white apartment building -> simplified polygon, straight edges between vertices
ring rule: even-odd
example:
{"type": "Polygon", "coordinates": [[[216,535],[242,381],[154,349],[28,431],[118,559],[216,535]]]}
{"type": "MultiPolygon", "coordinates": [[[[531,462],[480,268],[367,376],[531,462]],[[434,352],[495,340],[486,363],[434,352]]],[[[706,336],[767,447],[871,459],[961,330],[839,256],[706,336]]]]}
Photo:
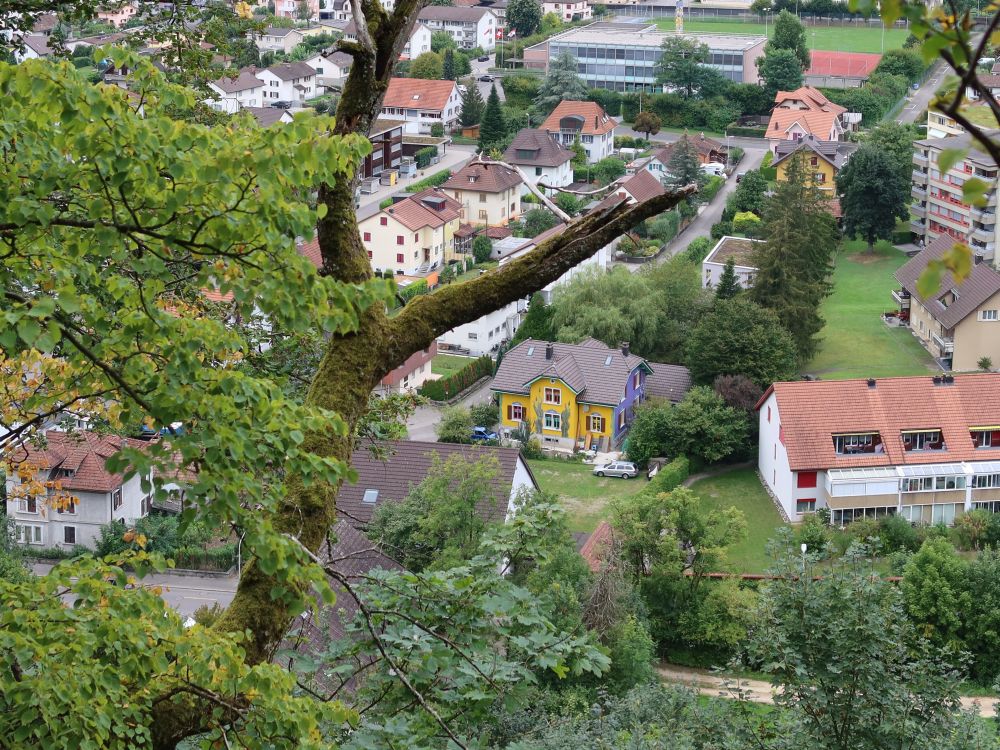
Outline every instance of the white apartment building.
{"type": "Polygon", "coordinates": [[[830,508],[832,524],[842,526],[856,519],[900,515],[914,523],[951,525],[960,514],[978,508],[1000,512],[1000,373],[983,373],[953,376],[924,376],[862,380],[776,382],[757,402],[760,430],[758,467],[763,480],[793,523],[821,508],[830,508]]]}
{"type": "Polygon", "coordinates": [[[266,69],[257,72],[256,76],[263,82],[265,103],[270,104],[276,101],[282,101],[301,104],[307,99],[317,96],[316,72],[310,65],[303,62],[293,62],[291,63],[278,63],[266,69]]]}
{"type": "Polygon", "coordinates": [[[461,109],[461,97],[455,81],[438,81],[404,78],[392,78],[383,101],[381,115],[388,119],[404,121],[404,133],[414,135],[429,135],[434,124],[441,124],[447,132],[458,126],[461,109]]]}
{"type": "Polygon", "coordinates": [[[208,87],[215,95],[212,99],[206,100],[209,105],[224,112],[231,114],[246,107],[262,107],[267,105],[264,99],[265,83],[248,69],[240,72],[236,78],[223,77],[208,83],[208,87]]]}
{"type": "Polygon", "coordinates": [[[28,444],[16,449],[10,459],[14,469],[6,476],[7,514],[14,521],[18,543],[30,546],[71,548],[75,545],[93,546],[101,526],[117,519],[130,523],[149,514],[153,494],[142,490],[142,477],[136,475],[127,480],[120,474],[113,474],[105,468],[106,459],[117,453],[123,446],[140,447],[145,443],[113,436],[103,436],[87,431],[71,433],[51,430],[45,433],[45,447],[28,444]]]}
{"type": "Polygon", "coordinates": [[[254,38],[255,35],[251,34],[250,39],[256,43],[260,52],[270,51],[288,54],[300,43],[306,38],[300,31],[289,28],[283,28],[269,27],[258,37],[254,38]]]}
{"type": "Polygon", "coordinates": [[[593,12],[589,3],[582,0],[574,0],[571,2],[542,2],[542,13],[545,15],[552,13],[556,15],[564,22],[569,22],[581,20],[587,20],[593,18],[593,12]]]}
{"type": "Polygon", "coordinates": [[[472,356],[481,356],[496,351],[500,344],[512,339],[527,312],[527,300],[518,300],[508,304],[477,319],[449,331],[438,338],[439,342],[468,349],[472,356]]]}
{"type": "Polygon", "coordinates": [[[425,25],[432,31],[445,31],[451,34],[457,45],[463,49],[481,48],[486,51],[492,51],[496,47],[497,18],[491,11],[481,7],[428,6],[421,10],[418,17],[419,22],[425,25]]]}

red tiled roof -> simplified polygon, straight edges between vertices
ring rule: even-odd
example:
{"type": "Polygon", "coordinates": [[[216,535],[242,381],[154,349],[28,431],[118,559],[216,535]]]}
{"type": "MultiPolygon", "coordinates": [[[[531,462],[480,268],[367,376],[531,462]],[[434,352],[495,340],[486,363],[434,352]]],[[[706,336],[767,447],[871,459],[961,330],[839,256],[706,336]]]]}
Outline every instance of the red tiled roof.
{"type": "Polygon", "coordinates": [[[51,430],[45,433],[46,444],[42,447],[27,443],[17,448],[10,457],[10,461],[15,464],[26,462],[36,465],[41,471],[57,469],[72,472],[71,476],[50,476],[58,479],[66,490],[106,493],[121,487],[123,483],[123,475],[109,472],[105,467],[106,460],[126,447],[142,448],[146,445],[141,441],[110,435],[101,435],[88,431],[72,433],[51,430]]]}
{"type": "Polygon", "coordinates": [[[877,379],[873,388],[865,380],[780,382],[773,384],[757,403],[758,410],[773,392],[776,397],[780,422],[791,471],[991,460],[1000,460],[1000,448],[975,449],[969,427],[1000,425],[1000,373],[955,375],[953,384],[935,385],[930,374],[926,376],[877,379]],[[843,455],[834,452],[833,434],[879,432],[886,452],[843,455]],[[941,430],[946,450],[904,451],[901,430],[941,430]]]}
{"type": "Polygon", "coordinates": [[[584,543],[580,550],[580,554],[588,565],[592,572],[598,572],[604,559],[605,554],[614,537],[613,529],[606,520],[602,520],[584,543]]]}
{"type": "Polygon", "coordinates": [[[430,188],[395,203],[362,222],[370,221],[383,214],[391,216],[412,231],[428,226],[439,227],[459,218],[461,214],[461,204],[456,200],[437,188],[430,188]],[[439,208],[431,204],[440,202],[439,208]]]}
{"type": "Polygon", "coordinates": [[[446,107],[448,100],[455,91],[456,83],[452,81],[439,81],[409,78],[399,78],[393,77],[390,81],[383,103],[384,107],[419,109],[440,111],[446,107]]]}
{"type": "Polygon", "coordinates": [[[804,86],[791,92],[778,91],[775,97],[775,105],[766,131],[768,138],[786,138],[785,132],[797,122],[806,131],[823,140],[828,139],[835,123],[842,114],[846,112],[846,108],[829,101],[823,94],[813,87],[804,86]],[[806,105],[806,109],[798,109],[784,106],[785,102],[799,101],[806,105]]]}
{"type": "Polygon", "coordinates": [[[322,267],[322,258],[317,237],[313,237],[312,239],[297,246],[297,253],[308,260],[318,269],[322,267]]]}
{"type": "Polygon", "coordinates": [[[610,117],[600,105],[595,102],[571,101],[562,101],[542,124],[541,129],[552,132],[558,132],[560,128],[560,120],[565,117],[576,116],[582,117],[582,134],[594,135],[605,134],[613,131],[617,124],[614,118],[610,117]]]}
{"type": "Polygon", "coordinates": [[[520,176],[513,170],[505,166],[494,164],[486,164],[476,161],[472,161],[453,175],[440,187],[453,190],[466,190],[487,193],[500,193],[518,186],[523,182],[520,176]]]}
{"type": "Polygon", "coordinates": [[[622,198],[630,197],[637,202],[642,202],[666,192],[659,180],[646,169],[637,170],[633,175],[622,178],[614,189],[599,203],[591,210],[596,211],[608,209],[621,202],[622,198]]]}
{"type": "Polygon", "coordinates": [[[880,62],[882,54],[860,53],[821,50],[810,50],[811,65],[804,75],[811,76],[856,77],[867,78],[880,62]]]}

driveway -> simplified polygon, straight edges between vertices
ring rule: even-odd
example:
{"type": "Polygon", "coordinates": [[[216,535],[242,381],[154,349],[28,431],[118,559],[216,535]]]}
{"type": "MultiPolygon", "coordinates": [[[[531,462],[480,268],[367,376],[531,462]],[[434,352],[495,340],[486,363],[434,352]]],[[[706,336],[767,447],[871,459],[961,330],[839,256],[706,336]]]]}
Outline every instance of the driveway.
{"type": "Polygon", "coordinates": [[[495,66],[495,55],[490,53],[488,61],[481,62],[477,59],[470,60],[471,74],[476,80],[477,85],[484,100],[489,96],[491,86],[495,84],[500,102],[505,102],[505,94],[503,89],[501,77],[489,71],[495,66]],[[494,75],[495,79],[493,83],[477,81],[480,76],[485,74],[494,75]]]}
{"type": "Polygon", "coordinates": [[[398,193],[404,195],[406,186],[423,179],[437,172],[447,169],[456,172],[475,155],[476,148],[472,146],[449,144],[445,154],[438,163],[417,171],[415,177],[399,177],[396,186],[386,186],[380,185],[378,190],[374,193],[361,195],[359,207],[356,212],[359,221],[368,217],[378,212],[378,206],[381,201],[398,193]]]}
{"type": "Polygon", "coordinates": [[[940,85],[947,69],[943,63],[939,61],[934,64],[921,86],[908,101],[896,119],[900,123],[912,123],[927,110],[935,91],[940,85]]]}
{"type": "MultiPolygon", "coordinates": [[[[440,420],[442,408],[435,405],[425,405],[417,408],[407,421],[408,440],[417,441],[437,441],[435,427],[440,420]]],[[[490,378],[455,404],[466,408],[476,404],[486,403],[490,400],[491,394],[490,387],[493,382],[490,378]]]]}

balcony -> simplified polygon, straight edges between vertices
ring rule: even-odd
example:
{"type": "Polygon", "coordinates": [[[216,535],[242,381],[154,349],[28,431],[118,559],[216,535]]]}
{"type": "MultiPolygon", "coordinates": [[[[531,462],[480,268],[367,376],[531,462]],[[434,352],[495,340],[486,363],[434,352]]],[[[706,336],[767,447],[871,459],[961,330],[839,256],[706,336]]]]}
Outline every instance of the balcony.
{"type": "Polygon", "coordinates": [[[926,228],[924,219],[914,219],[909,222],[909,227],[911,232],[922,235],[926,233],[926,228]]]}
{"type": "Polygon", "coordinates": [[[978,226],[973,229],[971,236],[972,238],[983,242],[988,242],[994,239],[996,233],[994,228],[978,227],[978,226]]]}
{"type": "Polygon", "coordinates": [[[911,300],[911,295],[906,289],[900,289],[898,290],[893,290],[891,294],[893,299],[897,304],[901,310],[907,310],[910,308],[911,300]]]}
{"type": "Polygon", "coordinates": [[[914,152],[912,162],[917,165],[926,167],[928,164],[928,156],[924,153],[918,152],[914,152]]]}
{"type": "Polygon", "coordinates": [[[926,184],[928,179],[928,172],[924,170],[913,169],[911,175],[913,180],[919,183],[926,184]]]}
{"type": "Polygon", "coordinates": [[[926,186],[912,185],[911,188],[911,195],[919,199],[925,199],[927,194],[926,186]]]}
{"type": "Polygon", "coordinates": [[[910,212],[915,216],[922,218],[926,216],[926,209],[924,203],[915,203],[910,206],[910,212]]]}
{"type": "Polygon", "coordinates": [[[936,345],[937,345],[942,356],[948,354],[952,354],[954,351],[954,342],[953,338],[943,337],[935,333],[932,334],[932,339],[936,345]]]}
{"type": "Polygon", "coordinates": [[[971,209],[971,215],[973,219],[987,225],[996,223],[996,217],[995,208],[991,207],[984,208],[982,207],[973,206],[971,209]]]}

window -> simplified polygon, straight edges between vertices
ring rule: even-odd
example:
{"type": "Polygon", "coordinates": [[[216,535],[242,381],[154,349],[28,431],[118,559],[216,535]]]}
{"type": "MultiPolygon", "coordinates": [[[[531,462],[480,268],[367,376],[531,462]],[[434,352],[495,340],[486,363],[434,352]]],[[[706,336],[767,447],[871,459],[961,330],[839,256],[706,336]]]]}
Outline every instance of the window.
{"type": "Polygon", "coordinates": [[[508,421],[520,422],[524,420],[524,408],[522,404],[518,403],[515,403],[508,405],[507,414],[508,421]]]}
{"type": "Polygon", "coordinates": [[[767,408],[767,422],[770,423],[771,419],[771,408],[769,405],[767,408]]]}
{"type": "Polygon", "coordinates": [[[69,545],[75,545],[77,538],[75,526],[63,526],[63,537],[64,535],[63,543],[69,545]]]}
{"type": "Polygon", "coordinates": [[[479,193],[479,203],[483,203],[487,202],[487,194],[485,193],[479,193]]]}
{"type": "Polygon", "coordinates": [[[973,443],[976,448],[983,448],[1000,447],[1000,429],[994,428],[973,428],[970,432],[973,443]]]}
{"type": "Polygon", "coordinates": [[[624,428],[626,425],[626,411],[622,409],[618,416],[618,426],[619,430],[624,428]]]}
{"type": "Polygon", "coordinates": [[[73,498],[67,498],[63,501],[65,506],[57,509],[58,514],[63,515],[63,514],[70,515],[76,515],[77,511],[77,505],[73,498]]]}
{"type": "Polygon", "coordinates": [[[940,476],[935,478],[935,490],[954,490],[965,489],[966,485],[966,478],[963,476],[940,476]]]}
{"type": "Polygon", "coordinates": [[[994,309],[989,310],[981,310],[979,316],[980,321],[996,321],[1000,320],[1000,311],[994,309]]]}
{"type": "Polygon", "coordinates": [[[468,335],[468,339],[471,340],[477,340],[479,335],[475,332],[469,332],[468,335]]]}
{"type": "Polygon", "coordinates": [[[972,487],[977,489],[984,488],[1000,488],[1000,474],[977,475],[973,479],[972,487]]]}
{"type": "Polygon", "coordinates": [[[478,218],[481,220],[487,220],[488,218],[488,214],[487,210],[479,210],[478,214],[478,218]]]}
{"type": "Polygon", "coordinates": [[[883,453],[883,447],[879,433],[858,433],[856,434],[841,434],[833,436],[835,451],[838,455],[852,455],[862,453],[883,453]]]}
{"type": "Polygon", "coordinates": [[[633,375],[632,384],[633,390],[638,390],[640,386],[641,379],[640,372],[636,371],[633,375]]]}
{"type": "Polygon", "coordinates": [[[16,537],[18,542],[22,544],[42,544],[42,526],[33,524],[20,524],[16,526],[16,537]]]}
{"type": "Polygon", "coordinates": [[[371,259],[373,258],[373,252],[370,250],[368,250],[367,253],[368,258],[371,259]]]}
{"type": "Polygon", "coordinates": [[[1000,502],[996,501],[989,501],[987,502],[977,502],[973,503],[975,509],[982,509],[992,513],[1000,512],[1000,502]]]}
{"type": "Polygon", "coordinates": [[[816,508],[816,498],[804,498],[796,500],[796,513],[808,513],[815,512],[816,508]]]}
{"type": "Polygon", "coordinates": [[[387,226],[388,221],[386,216],[381,216],[380,219],[380,225],[383,226],[387,226]]]}
{"type": "Polygon", "coordinates": [[[588,427],[590,432],[605,432],[605,419],[602,415],[596,414],[591,414],[588,419],[589,423],[588,427]]]}
{"type": "Polygon", "coordinates": [[[810,158],[810,165],[813,166],[817,166],[818,164],[818,157],[814,156],[810,158]]]}
{"type": "Polygon", "coordinates": [[[535,167],[535,175],[537,176],[541,176],[543,171],[544,170],[540,167],[535,167]]]}
{"type": "Polygon", "coordinates": [[[561,430],[561,417],[559,414],[552,412],[547,412],[544,416],[544,428],[548,430],[561,430]]]}
{"type": "Polygon", "coordinates": [[[405,240],[403,236],[401,235],[397,235],[396,238],[396,244],[400,246],[404,245],[405,240]]]}
{"type": "Polygon", "coordinates": [[[557,405],[561,404],[561,390],[557,388],[552,388],[546,387],[544,390],[544,403],[557,405]]]}
{"type": "Polygon", "coordinates": [[[902,480],[902,493],[914,492],[931,491],[934,489],[934,477],[920,477],[918,478],[910,478],[902,480]]]}
{"type": "Polygon", "coordinates": [[[404,255],[401,253],[397,253],[396,256],[396,261],[399,265],[400,264],[404,263],[404,255]]]}
{"type": "Polygon", "coordinates": [[[22,513],[38,514],[37,501],[36,497],[23,497],[18,500],[18,511],[22,513]]]}
{"type": "MultiPolygon", "coordinates": [[[[835,509],[832,510],[832,520],[834,525],[840,526],[844,526],[855,520],[866,518],[877,519],[896,514],[897,510],[896,506],[876,506],[878,507],[835,509]]],[[[902,509],[905,511],[907,506],[902,509]]]]}
{"type": "Polygon", "coordinates": [[[902,436],[904,451],[941,450],[945,450],[945,445],[942,439],[940,430],[927,430],[925,431],[902,431],[902,436]]]}
{"type": "Polygon", "coordinates": [[[366,489],[362,498],[362,502],[366,504],[374,505],[378,499],[379,491],[378,489],[366,489]]]}
{"type": "Polygon", "coordinates": [[[797,477],[797,488],[813,488],[817,487],[817,472],[813,471],[807,472],[798,472],[797,477]]]}
{"type": "Polygon", "coordinates": [[[364,232],[363,235],[363,240],[367,242],[371,241],[371,236],[370,232],[364,232]]]}

